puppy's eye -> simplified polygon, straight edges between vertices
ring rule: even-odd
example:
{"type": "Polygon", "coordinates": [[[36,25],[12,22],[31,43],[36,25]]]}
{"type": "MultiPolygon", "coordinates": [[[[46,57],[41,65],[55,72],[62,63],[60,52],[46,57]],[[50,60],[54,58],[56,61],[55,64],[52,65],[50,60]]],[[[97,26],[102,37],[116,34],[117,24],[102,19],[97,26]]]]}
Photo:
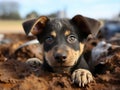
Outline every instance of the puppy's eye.
{"type": "Polygon", "coordinates": [[[47,37],[45,40],[45,42],[49,44],[53,43],[54,40],[53,37],[47,37]]]}
{"type": "Polygon", "coordinates": [[[77,40],[75,36],[74,35],[70,35],[67,37],[67,41],[70,43],[75,43],[77,40]]]}

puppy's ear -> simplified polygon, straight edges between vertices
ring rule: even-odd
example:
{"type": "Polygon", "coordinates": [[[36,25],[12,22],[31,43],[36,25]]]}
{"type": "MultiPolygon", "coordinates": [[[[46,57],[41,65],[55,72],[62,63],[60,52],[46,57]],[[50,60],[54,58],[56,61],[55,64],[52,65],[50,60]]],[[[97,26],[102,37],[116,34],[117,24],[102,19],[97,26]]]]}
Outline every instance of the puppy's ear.
{"type": "Polygon", "coordinates": [[[46,24],[49,19],[45,16],[42,16],[37,19],[34,19],[23,22],[23,24],[22,24],[25,32],[27,36],[30,32],[34,35],[38,35],[37,34],[41,33],[46,24]]]}
{"type": "Polygon", "coordinates": [[[97,20],[86,17],[85,17],[81,15],[77,15],[75,16],[74,16],[71,20],[74,25],[77,26],[78,29],[81,34],[82,34],[83,38],[86,38],[89,34],[93,34],[91,35],[96,36],[101,26],[101,23],[98,21],[97,20]]]}

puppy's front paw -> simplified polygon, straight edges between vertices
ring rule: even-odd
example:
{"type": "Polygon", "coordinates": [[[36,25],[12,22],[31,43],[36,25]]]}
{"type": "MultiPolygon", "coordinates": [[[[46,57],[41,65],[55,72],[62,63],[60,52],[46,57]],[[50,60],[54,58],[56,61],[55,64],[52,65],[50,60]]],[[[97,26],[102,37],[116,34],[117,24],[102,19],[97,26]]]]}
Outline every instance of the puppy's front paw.
{"type": "Polygon", "coordinates": [[[36,58],[29,58],[26,62],[26,64],[33,68],[37,68],[38,67],[43,63],[40,59],[36,58]]]}
{"type": "Polygon", "coordinates": [[[93,81],[93,78],[91,72],[87,71],[89,70],[83,69],[78,69],[74,71],[72,75],[72,79],[73,83],[75,83],[79,85],[81,87],[83,87],[92,81],[93,81]]]}

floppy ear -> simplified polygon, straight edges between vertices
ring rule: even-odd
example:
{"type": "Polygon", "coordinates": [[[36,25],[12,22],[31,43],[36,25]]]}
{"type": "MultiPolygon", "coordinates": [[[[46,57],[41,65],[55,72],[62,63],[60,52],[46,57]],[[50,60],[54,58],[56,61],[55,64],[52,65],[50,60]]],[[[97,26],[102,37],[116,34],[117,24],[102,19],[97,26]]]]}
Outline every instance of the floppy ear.
{"type": "Polygon", "coordinates": [[[83,38],[87,38],[88,35],[91,34],[94,36],[96,36],[101,26],[100,22],[94,19],[93,19],[86,17],[85,17],[81,15],[77,15],[75,16],[71,19],[72,23],[76,26],[81,34],[82,34],[83,38]]]}
{"type": "Polygon", "coordinates": [[[49,19],[45,16],[42,16],[37,19],[34,19],[23,22],[23,24],[22,24],[25,32],[27,36],[30,32],[34,35],[38,35],[37,34],[41,33],[46,24],[46,23],[49,19]]]}

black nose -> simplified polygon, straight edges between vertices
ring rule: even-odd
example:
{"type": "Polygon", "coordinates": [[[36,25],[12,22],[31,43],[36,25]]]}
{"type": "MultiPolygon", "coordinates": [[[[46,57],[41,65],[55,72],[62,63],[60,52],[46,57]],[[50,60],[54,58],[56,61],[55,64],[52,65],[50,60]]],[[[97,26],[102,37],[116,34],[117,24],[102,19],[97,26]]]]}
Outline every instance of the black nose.
{"type": "Polygon", "coordinates": [[[64,51],[64,53],[55,53],[54,56],[55,60],[60,63],[66,62],[65,61],[67,57],[67,55],[64,51]]]}

